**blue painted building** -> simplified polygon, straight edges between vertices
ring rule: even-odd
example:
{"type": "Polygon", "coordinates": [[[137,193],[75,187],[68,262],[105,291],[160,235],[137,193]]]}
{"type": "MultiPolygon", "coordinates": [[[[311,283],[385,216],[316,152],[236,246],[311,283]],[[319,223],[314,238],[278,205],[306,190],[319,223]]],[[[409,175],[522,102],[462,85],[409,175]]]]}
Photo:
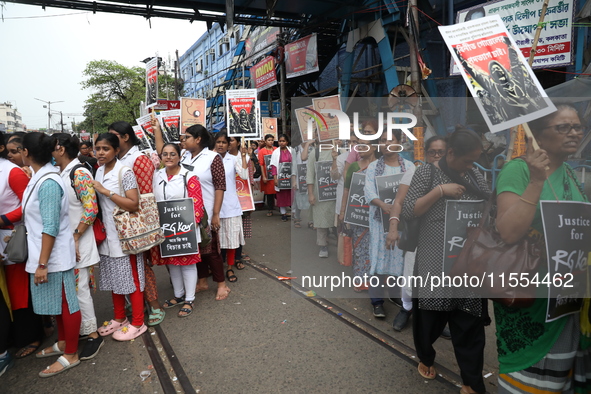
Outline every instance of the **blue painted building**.
{"type": "Polygon", "coordinates": [[[244,30],[244,26],[238,25],[234,25],[234,34],[232,38],[227,32],[223,31],[219,24],[215,23],[210,30],[201,36],[179,59],[181,76],[184,81],[184,86],[185,96],[197,98],[211,98],[215,87],[221,84],[225,79],[227,70],[230,66],[237,46],[242,36],[244,30]]]}

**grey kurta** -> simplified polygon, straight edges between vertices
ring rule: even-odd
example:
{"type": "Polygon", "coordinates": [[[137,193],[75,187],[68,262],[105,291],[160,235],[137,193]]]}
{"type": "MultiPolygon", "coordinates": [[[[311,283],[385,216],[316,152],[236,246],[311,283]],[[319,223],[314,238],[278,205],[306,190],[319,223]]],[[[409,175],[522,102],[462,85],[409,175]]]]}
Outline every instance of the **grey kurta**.
{"type": "Polygon", "coordinates": [[[316,160],[316,150],[310,151],[307,163],[307,185],[314,184],[314,194],[317,202],[312,207],[314,228],[329,228],[334,226],[336,201],[330,201],[318,202],[318,189],[316,177],[315,165],[316,161],[332,161],[332,154],[330,150],[318,151],[318,160],[316,160]]]}

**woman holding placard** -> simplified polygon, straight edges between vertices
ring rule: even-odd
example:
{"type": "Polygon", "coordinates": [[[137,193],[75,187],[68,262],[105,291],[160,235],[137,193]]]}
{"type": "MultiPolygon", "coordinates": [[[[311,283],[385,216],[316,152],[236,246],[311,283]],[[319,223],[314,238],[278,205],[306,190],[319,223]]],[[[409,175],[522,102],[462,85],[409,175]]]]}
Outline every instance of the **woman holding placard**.
{"type": "Polygon", "coordinates": [[[244,238],[242,222],[242,210],[236,189],[236,175],[243,179],[248,179],[246,156],[246,148],[242,149],[240,161],[236,156],[227,154],[230,144],[229,138],[226,133],[220,132],[215,135],[215,150],[223,159],[224,168],[226,180],[226,191],[220,214],[220,226],[219,235],[220,247],[225,253],[227,260],[228,268],[226,272],[226,277],[230,283],[236,282],[237,278],[232,268],[235,263],[236,250],[239,246],[244,244],[244,238]]]}
{"type": "Polygon", "coordinates": [[[261,190],[264,194],[268,210],[267,216],[273,216],[274,202],[276,192],[274,187],[274,183],[272,179],[270,179],[271,175],[268,170],[265,160],[265,156],[270,156],[277,148],[273,146],[274,138],[273,134],[267,134],[264,139],[265,145],[259,149],[258,156],[258,160],[261,166],[262,170],[261,190]]]}
{"type": "MultiPolygon", "coordinates": [[[[473,167],[473,163],[480,157],[482,150],[481,138],[471,130],[459,128],[448,138],[446,154],[433,165],[423,165],[416,170],[403,203],[402,216],[406,219],[422,217],[416,253],[415,273],[424,279],[431,275],[439,275],[443,272],[445,243],[445,220],[447,200],[482,200],[488,198],[488,186],[483,176],[473,167]]],[[[424,379],[435,379],[437,375],[434,365],[436,353],[433,345],[449,322],[453,346],[463,382],[462,393],[485,393],[485,388],[482,373],[484,358],[485,335],[484,327],[488,320],[487,303],[485,299],[474,297],[458,298],[450,287],[441,286],[429,287],[416,287],[417,298],[413,298],[413,335],[419,361],[418,372],[424,379]]]]}
{"type": "MultiPolygon", "coordinates": [[[[354,291],[359,292],[368,290],[368,285],[362,283],[363,277],[369,273],[370,265],[370,255],[369,228],[362,226],[348,223],[344,226],[350,226],[352,233],[352,241],[353,247],[352,266],[354,277],[357,278],[354,282],[361,285],[354,287],[354,291]]],[[[360,160],[352,163],[349,167],[345,179],[343,197],[339,218],[342,223],[345,219],[345,215],[352,183],[353,174],[357,173],[362,174],[366,174],[368,166],[377,159],[377,146],[371,145],[371,141],[365,140],[358,140],[359,144],[369,146],[368,150],[359,152],[360,160]]],[[[369,123],[365,123],[363,129],[363,133],[374,134],[375,130],[371,127],[369,123]]],[[[359,205],[365,205],[365,199],[358,196],[363,200],[363,204],[359,203],[359,205]]]]}
{"type": "MultiPolygon", "coordinates": [[[[546,323],[546,317],[549,312],[548,290],[528,307],[513,308],[494,302],[499,365],[499,393],[526,392],[574,392],[591,392],[587,382],[589,371],[589,347],[591,343],[588,303],[584,303],[582,313],[569,314],[546,323]]],[[[530,140],[526,157],[513,160],[505,164],[497,180],[496,186],[498,209],[496,225],[502,240],[511,245],[536,231],[543,237],[544,231],[539,200],[588,201],[573,170],[566,162],[567,158],[576,152],[583,138],[586,128],[582,123],[583,119],[574,107],[563,104],[557,106],[558,111],[528,123],[541,149],[534,150],[530,140]]]]}
{"type": "MultiPolygon", "coordinates": [[[[163,148],[160,156],[164,167],[154,174],[154,193],[157,201],[179,200],[188,198],[192,199],[195,220],[193,229],[195,230],[199,242],[199,233],[198,226],[204,216],[204,208],[200,182],[196,175],[189,175],[189,171],[180,165],[180,155],[181,151],[179,145],[174,143],[166,143],[163,148]]],[[[187,317],[192,313],[197,281],[197,265],[201,260],[200,252],[184,255],[180,255],[169,257],[160,257],[160,247],[157,246],[159,259],[154,262],[159,265],[167,265],[174,291],[174,298],[164,302],[163,308],[171,308],[178,305],[182,305],[177,317],[187,317]]]]}
{"type": "MultiPolygon", "coordinates": [[[[379,284],[369,287],[369,294],[373,308],[374,317],[382,318],[386,317],[383,305],[384,281],[389,276],[399,276],[403,274],[403,267],[404,263],[402,251],[397,248],[391,249],[386,248],[386,238],[384,228],[382,213],[389,215],[391,204],[386,202],[380,196],[377,178],[401,174],[410,171],[414,171],[415,167],[413,163],[402,158],[398,153],[401,130],[394,130],[390,142],[384,132],[379,141],[382,157],[368,166],[364,190],[366,200],[370,206],[369,215],[370,255],[370,266],[369,274],[377,276],[380,280],[379,284]]],[[[390,190],[397,189],[397,187],[390,187],[390,190]]]]}
{"type": "Polygon", "coordinates": [[[223,263],[219,247],[220,214],[223,200],[225,199],[226,179],[223,161],[220,155],[210,149],[214,142],[211,134],[202,125],[193,125],[187,129],[184,135],[185,146],[187,151],[181,160],[181,164],[188,169],[191,175],[196,175],[201,183],[204,204],[212,231],[210,244],[201,251],[202,262],[198,266],[198,282],[196,292],[208,290],[208,278],[211,272],[213,279],[217,284],[216,300],[225,300],[231,291],[225,283],[223,263]]]}
{"type": "MultiPolygon", "coordinates": [[[[277,205],[280,208],[281,220],[286,223],[288,219],[286,207],[291,206],[292,200],[292,194],[291,187],[288,189],[279,189],[279,171],[280,163],[292,163],[292,149],[288,146],[290,142],[289,137],[285,134],[281,134],[279,137],[279,149],[274,150],[271,157],[271,173],[274,178],[275,189],[276,193],[277,205]]],[[[291,179],[291,170],[288,175],[291,179]]]]}

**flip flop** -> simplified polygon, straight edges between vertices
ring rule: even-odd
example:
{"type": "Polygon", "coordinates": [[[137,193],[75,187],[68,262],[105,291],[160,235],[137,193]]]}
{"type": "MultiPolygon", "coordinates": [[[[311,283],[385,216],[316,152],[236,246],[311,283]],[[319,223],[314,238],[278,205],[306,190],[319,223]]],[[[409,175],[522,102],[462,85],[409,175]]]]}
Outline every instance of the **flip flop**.
{"type": "Polygon", "coordinates": [[[251,259],[247,254],[243,253],[242,252],[241,259],[245,261],[250,261],[251,259]]]}
{"type": "Polygon", "coordinates": [[[267,217],[269,217],[273,216],[273,212],[271,211],[270,210],[267,214],[267,217]]]}
{"type": "Polygon", "coordinates": [[[28,356],[37,352],[37,350],[41,347],[41,343],[40,341],[38,345],[36,345],[30,344],[20,349],[16,352],[15,357],[16,359],[20,359],[28,356]],[[22,354],[25,353],[27,354],[22,354]]]}
{"type": "Polygon", "coordinates": [[[417,368],[418,371],[421,376],[426,379],[431,380],[435,379],[437,377],[437,373],[434,367],[435,366],[430,367],[426,367],[424,364],[420,363],[419,364],[417,368]],[[421,365],[422,365],[428,369],[428,371],[433,370],[433,375],[429,375],[428,373],[423,373],[425,372],[421,371],[421,365]]]}
{"type": "Polygon", "coordinates": [[[47,349],[44,349],[39,353],[36,354],[36,358],[45,358],[64,354],[64,352],[59,349],[58,344],[59,343],[55,342],[52,347],[53,351],[46,353],[45,350],[47,349]]]}
{"type": "Polygon", "coordinates": [[[230,283],[235,283],[238,279],[236,275],[235,275],[233,270],[232,269],[228,269],[226,272],[226,277],[230,283]],[[232,272],[232,274],[229,273],[232,272]]]}
{"type": "MultiPolygon", "coordinates": [[[[77,361],[71,364],[64,356],[61,356],[56,360],[64,367],[60,370],[55,372],[49,373],[44,373],[44,371],[39,372],[39,376],[42,378],[50,377],[61,373],[80,364],[80,360],[77,361]]],[[[50,368],[48,367],[47,366],[46,370],[50,368]]]]}

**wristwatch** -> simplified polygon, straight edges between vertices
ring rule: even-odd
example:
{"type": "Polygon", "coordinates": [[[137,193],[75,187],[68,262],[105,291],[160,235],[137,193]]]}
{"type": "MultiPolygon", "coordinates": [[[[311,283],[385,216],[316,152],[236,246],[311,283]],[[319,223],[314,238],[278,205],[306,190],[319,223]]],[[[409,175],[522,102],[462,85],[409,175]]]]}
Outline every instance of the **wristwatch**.
{"type": "Polygon", "coordinates": [[[45,264],[39,263],[38,266],[38,268],[45,269],[47,269],[47,264],[45,264]]]}
{"type": "Polygon", "coordinates": [[[109,194],[108,198],[111,199],[113,195],[117,194],[116,193],[112,191],[110,191],[109,194]]]}

